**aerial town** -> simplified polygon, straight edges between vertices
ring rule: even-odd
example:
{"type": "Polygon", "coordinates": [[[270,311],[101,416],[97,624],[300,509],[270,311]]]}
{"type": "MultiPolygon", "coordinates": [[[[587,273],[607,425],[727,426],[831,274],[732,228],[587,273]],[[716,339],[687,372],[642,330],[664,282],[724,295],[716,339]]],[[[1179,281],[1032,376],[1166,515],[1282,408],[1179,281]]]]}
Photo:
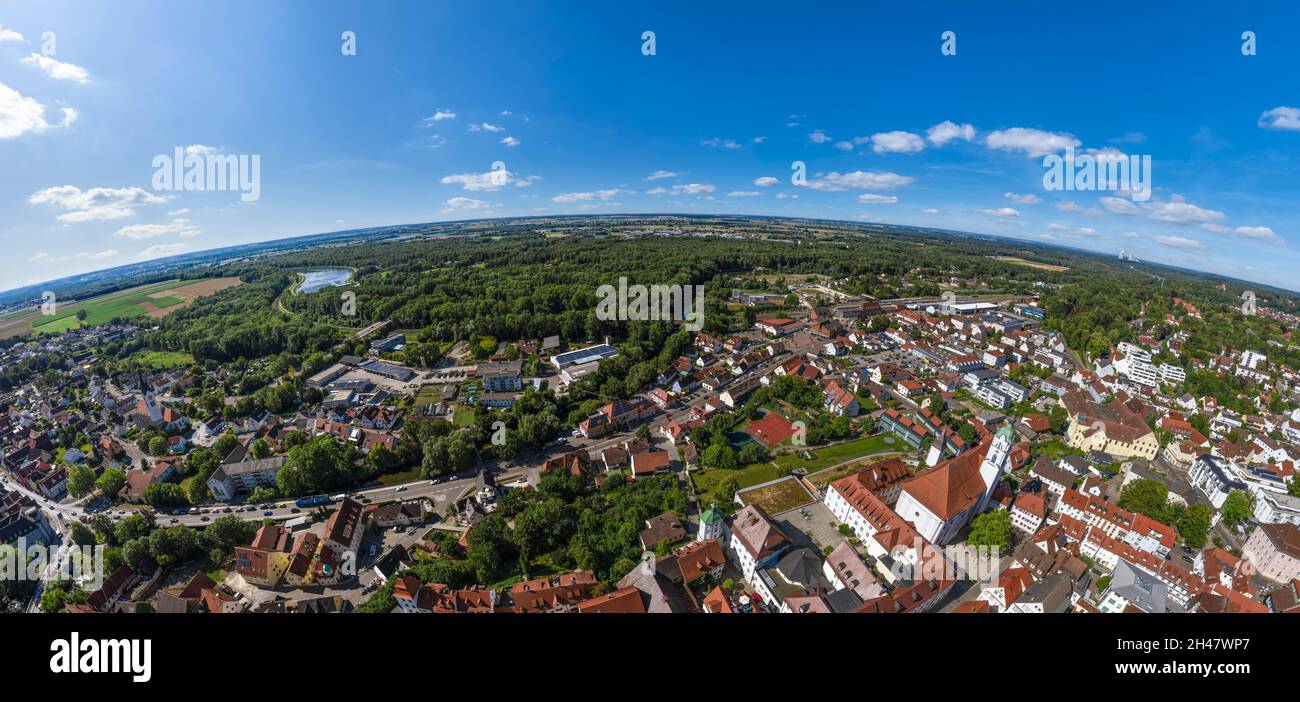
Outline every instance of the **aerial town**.
{"type": "MultiPolygon", "coordinates": [[[[1231,305],[1191,301],[1160,285],[1111,335],[1088,328],[1075,344],[1054,300],[1074,286],[1016,262],[997,263],[1029,283],[1011,285],[1003,274],[963,277],[920,266],[864,285],[826,275],[753,269],[719,275],[706,309],[721,310],[700,332],[653,321],[654,331],[581,334],[581,325],[543,336],[444,335],[391,319],[347,321],[347,333],[306,354],[229,357],[192,340],[186,352],[158,350],[191,314],[121,314],[95,324],[95,297],[61,330],[15,335],[0,354],[0,539],[10,566],[34,545],[56,549],[37,579],[3,583],[6,610],[35,612],[730,613],[1260,613],[1300,611],[1300,380],[1290,339],[1298,319],[1263,302],[1247,317],[1280,332],[1203,352],[1207,319],[1245,319],[1231,305]],[[102,572],[61,573],[85,549],[96,550],[102,572]]],[[[276,283],[262,314],[311,316],[310,303],[383,275],[365,268],[312,292],[276,283]]],[[[709,231],[628,233],[628,246],[736,246],[736,235],[709,231]]],[[[196,313],[260,288],[256,275],[191,302],[196,313]]],[[[1203,287],[1233,297],[1223,284],[1206,280],[1203,287]]],[[[770,237],[746,246],[789,246],[770,237]]]]}

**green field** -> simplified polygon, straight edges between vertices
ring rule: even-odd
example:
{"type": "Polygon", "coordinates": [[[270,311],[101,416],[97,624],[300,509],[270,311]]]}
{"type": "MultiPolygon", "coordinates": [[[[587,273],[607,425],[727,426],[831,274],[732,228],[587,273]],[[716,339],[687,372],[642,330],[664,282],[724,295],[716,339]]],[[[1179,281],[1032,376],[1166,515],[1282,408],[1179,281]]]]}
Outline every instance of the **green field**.
{"type": "Polygon", "coordinates": [[[801,457],[800,452],[784,454],[776,457],[775,462],[784,467],[805,469],[810,473],[830,467],[846,461],[881,452],[899,450],[900,441],[895,440],[892,444],[885,440],[893,437],[887,434],[874,434],[812,451],[813,459],[808,461],[801,457]]]}
{"type": "Polygon", "coordinates": [[[152,351],[135,355],[130,358],[148,368],[156,370],[186,366],[194,364],[194,359],[189,353],[177,352],[152,351]]]}
{"type": "Polygon", "coordinates": [[[184,302],[183,298],[171,296],[151,298],[152,294],[192,284],[194,280],[173,280],[118,292],[88,301],[59,305],[58,313],[49,317],[42,317],[41,323],[33,325],[33,332],[58,333],[75,328],[84,323],[88,326],[106,323],[117,317],[132,317],[144,314],[148,311],[139,303],[148,302],[161,310],[184,302]],[[80,323],[76,314],[84,309],[87,317],[80,323]]]}
{"type": "Polygon", "coordinates": [[[733,470],[719,468],[692,472],[691,477],[695,484],[701,504],[708,504],[717,500],[714,494],[720,482],[728,476],[735,476],[741,489],[777,479],[780,475],[776,466],[769,463],[755,463],[733,470]]]}

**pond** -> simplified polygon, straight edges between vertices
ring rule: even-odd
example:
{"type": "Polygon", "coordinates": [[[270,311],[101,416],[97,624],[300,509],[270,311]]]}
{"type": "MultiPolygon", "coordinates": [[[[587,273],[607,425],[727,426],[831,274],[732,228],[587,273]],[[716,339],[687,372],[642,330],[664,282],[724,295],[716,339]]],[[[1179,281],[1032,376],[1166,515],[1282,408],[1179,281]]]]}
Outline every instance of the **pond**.
{"type": "Polygon", "coordinates": [[[299,292],[310,294],[317,292],[325,287],[340,286],[346,285],[350,280],[353,274],[350,269],[322,269],[302,272],[304,279],[297,288],[299,292]]]}

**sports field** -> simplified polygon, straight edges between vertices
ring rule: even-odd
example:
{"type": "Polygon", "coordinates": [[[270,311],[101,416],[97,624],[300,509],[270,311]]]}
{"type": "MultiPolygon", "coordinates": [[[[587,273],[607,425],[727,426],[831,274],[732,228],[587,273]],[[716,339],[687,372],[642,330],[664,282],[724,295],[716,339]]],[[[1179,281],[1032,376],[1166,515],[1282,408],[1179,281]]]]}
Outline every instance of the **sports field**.
{"type": "Polygon", "coordinates": [[[44,315],[39,307],[7,314],[0,318],[0,339],[35,333],[58,333],[84,325],[88,326],[105,323],[117,317],[134,317],[143,315],[158,318],[189,305],[195,299],[241,283],[237,277],[196,280],[173,280],[136,287],[85,300],[57,305],[55,315],[44,315]],[[79,320],[77,314],[85,310],[85,320],[79,320]]]}

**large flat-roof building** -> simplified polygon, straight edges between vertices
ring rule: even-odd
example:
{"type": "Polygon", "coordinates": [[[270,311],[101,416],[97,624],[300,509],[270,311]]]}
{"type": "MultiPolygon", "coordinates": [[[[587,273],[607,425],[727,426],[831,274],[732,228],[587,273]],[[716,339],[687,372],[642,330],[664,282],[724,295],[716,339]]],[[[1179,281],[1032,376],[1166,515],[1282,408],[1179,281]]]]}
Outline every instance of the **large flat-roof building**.
{"type": "Polygon", "coordinates": [[[576,365],[600,361],[618,355],[617,351],[607,342],[584,348],[557,354],[550,359],[556,370],[563,370],[576,365]]]}

